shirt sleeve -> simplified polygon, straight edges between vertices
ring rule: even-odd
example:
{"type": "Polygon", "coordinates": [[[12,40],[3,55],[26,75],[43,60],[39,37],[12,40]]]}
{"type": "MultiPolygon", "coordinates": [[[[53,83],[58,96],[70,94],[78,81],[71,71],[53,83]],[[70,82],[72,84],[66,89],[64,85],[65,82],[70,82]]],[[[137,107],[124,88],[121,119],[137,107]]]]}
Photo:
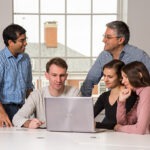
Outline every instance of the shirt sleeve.
{"type": "Polygon", "coordinates": [[[0,56],[0,86],[2,83],[4,71],[4,67],[5,68],[4,64],[0,56]]]}
{"type": "Polygon", "coordinates": [[[142,54],[141,62],[143,62],[146,66],[150,74],[150,59],[149,55],[145,52],[143,50],[143,56],[142,54]]]}
{"type": "Polygon", "coordinates": [[[34,100],[38,98],[35,97],[35,93],[33,91],[28,98],[25,102],[25,103],[19,111],[17,112],[13,118],[12,123],[13,121],[14,126],[19,127],[21,127],[26,121],[30,119],[30,117],[34,114],[36,106],[34,100]]]}
{"type": "Polygon", "coordinates": [[[93,87],[94,87],[94,85],[98,84],[102,76],[102,65],[100,61],[100,54],[99,56],[92,67],[88,73],[86,78],[85,81],[84,80],[82,87],[81,85],[81,90],[82,96],[91,96],[93,87]]]}
{"type": "Polygon", "coordinates": [[[136,122],[137,118],[135,114],[136,114],[137,108],[137,103],[135,103],[133,107],[129,113],[126,112],[125,103],[126,102],[119,102],[118,100],[117,109],[117,114],[116,115],[117,119],[117,123],[122,125],[133,124],[136,122]]]}
{"type": "Polygon", "coordinates": [[[126,115],[125,102],[123,102],[117,101],[117,112],[116,116],[117,120],[117,124],[121,124],[122,125],[126,124],[127,120],[126,122],[126,115]]]}

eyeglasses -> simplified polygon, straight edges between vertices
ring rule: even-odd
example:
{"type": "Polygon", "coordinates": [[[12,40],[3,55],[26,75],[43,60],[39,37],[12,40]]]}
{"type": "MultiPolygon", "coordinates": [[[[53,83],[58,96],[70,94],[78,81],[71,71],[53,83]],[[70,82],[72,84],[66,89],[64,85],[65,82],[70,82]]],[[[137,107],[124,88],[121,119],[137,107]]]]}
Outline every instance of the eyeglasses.
{"type": "Polygon", "coordinates": [[[120,38],[120,36],[116,36],[106,35],[108,34],[105,35],[104,33],[103,38],[110,39],[116,38],[120,38]]]}
{"type": "Polygon", "coordinates": [[[27,41],[27,38],[23,38],[25,39],[19,39],[15,41],[18,42],[23,43],[27,41]]]}

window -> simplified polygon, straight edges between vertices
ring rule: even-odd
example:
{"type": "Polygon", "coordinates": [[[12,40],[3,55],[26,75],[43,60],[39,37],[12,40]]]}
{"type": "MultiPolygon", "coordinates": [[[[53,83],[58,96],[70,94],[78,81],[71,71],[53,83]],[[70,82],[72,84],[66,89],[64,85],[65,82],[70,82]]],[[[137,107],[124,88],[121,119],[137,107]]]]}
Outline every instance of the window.
{"type": "Polygon", "coordinates": [[[64,58],[67,62],[69,66],[68,73],[69,71],[69,78],[81,79],[84,80],[88,71],[94,62],[96,58],[103,49],[102,36],[105,30],[105,24],[113,20],[119,19],[120,1],[118,0],[13,0],[14,16],[14,23],[20,24],[27,30],[28,44],[26,48],[26,52],[30,55],[32,62],[33,68],[33,77],[36,87],[39,87],[43,85],[41,82],[43,80],[45,86],[45,79],[44,74],[46,62],[51,58],[56,56],[64,58]],[[44,39],[44,22],[53,22],[54,20],[57,24],[57,47],[46,47],[44,39]]]}

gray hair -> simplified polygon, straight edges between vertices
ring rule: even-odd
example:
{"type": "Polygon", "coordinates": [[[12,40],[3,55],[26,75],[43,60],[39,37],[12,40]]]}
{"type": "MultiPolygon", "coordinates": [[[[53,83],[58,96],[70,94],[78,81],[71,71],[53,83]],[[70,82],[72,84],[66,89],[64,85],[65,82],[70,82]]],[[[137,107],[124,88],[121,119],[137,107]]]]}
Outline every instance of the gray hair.
{"type": "Polygon", "coordinates": [[[125,39],[123,44],[126,45],[124,44],[128,44],[130,36],[130,33],[128,25],[124,22],[122,21],[113,21],[111,22],[106,24],[107,27],[111,29],[115,30],[115,31],[117,35],[117,37],[124,37],[125,39]]]}

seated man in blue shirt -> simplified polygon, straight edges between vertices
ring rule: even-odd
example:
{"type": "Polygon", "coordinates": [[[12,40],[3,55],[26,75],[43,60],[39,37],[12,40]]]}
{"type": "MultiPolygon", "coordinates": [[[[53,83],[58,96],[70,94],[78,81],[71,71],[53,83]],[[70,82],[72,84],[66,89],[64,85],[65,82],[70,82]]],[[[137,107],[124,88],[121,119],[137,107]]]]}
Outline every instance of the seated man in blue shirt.
{"type": "Polygon", "coordinates": [[[125,64],[129,63],[133,61],[140,61],[144,63],[149,71],[150,73],[150,58],[147,53],[142,50],[141,50],[138,48],[128,44],[130,36],[130,34],[129,27],[122,21],[113,21],[107,24],[106,25],[106,29],[103,40],[104,44],[104,51],[101,52],[91,69],[90,69],[86,78],[81,88],[81,92],[83,96],[91,96],[94,85],[98,84],[103,74],[102,73],[102,69],[104,65],[113,59],[119,59],[125,63],[125,64]]]}
{"type": "Polygon", "coordinates": [[[22,27],[16,24],[12,24],[10,25],[4,29],[3,34],[3,39],[6,46],[3,50],[0,51],[0,127],[4,126],[2,125],[8,126],[12,126],[11,122],[14,115],[18,110],[24,103],[25,99],[30,93],[33,89],[34,87],[32,83],[32,72],[30,59],[28,55],[29,54],[24,53],[26,45],[27,45],[26,38],[26,30],[22,27]]]}

